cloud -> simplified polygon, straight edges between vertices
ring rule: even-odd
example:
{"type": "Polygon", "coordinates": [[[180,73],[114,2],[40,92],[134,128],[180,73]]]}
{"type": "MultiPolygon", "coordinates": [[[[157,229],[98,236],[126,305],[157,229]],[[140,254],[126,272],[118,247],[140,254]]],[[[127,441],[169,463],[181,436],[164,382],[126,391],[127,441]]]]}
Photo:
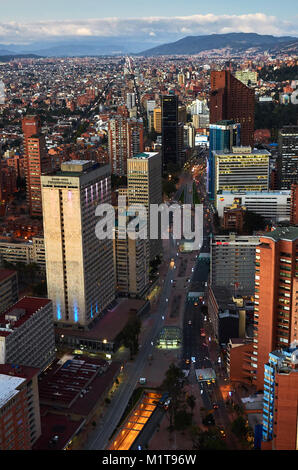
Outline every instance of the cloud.
{"type": "Polygon", "coordinates": [[[53,21],[19,22],[0,22],[0,42],[7,44],[12,43],[25,44],[34,41],[68,37],[94,36],[101,37],[131,37],[145,35],[149,35],[157,39],[164,39],[167,34],[171,37],[175,36],[180,38],[186,35],[200,35],[216,33],[243,32],[252,32],[262,34],[270,34],[278,36],[285,35],[298,36],[297,16],[290,21],[280,19],[274,16],[269,16],[262,13],[239,15],[217,15],[211,14],[176,17],[119,18],[115,17],[98,19],[53,21]]]}

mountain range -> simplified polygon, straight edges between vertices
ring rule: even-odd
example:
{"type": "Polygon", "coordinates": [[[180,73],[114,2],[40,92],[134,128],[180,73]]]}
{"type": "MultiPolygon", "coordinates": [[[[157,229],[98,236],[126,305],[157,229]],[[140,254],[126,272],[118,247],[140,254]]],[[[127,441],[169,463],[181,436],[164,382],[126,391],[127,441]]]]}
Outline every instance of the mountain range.
{"type": "Polygon", "coordinates": [[[298,52],[298,38],[287,36],[281,37],[277,37],[269,35],[261,35],[253,33],[231,33],[227,34],[216,34],[201,36],[188,36],[177,41],[165,44],[152,48],[146,50],[138,54],[144,56],[175,55],[192,55],[199,54],[205,51],[228,51],[231,53],[242,53],[251,50],[254,52],[277,52],[287,50],[294,52],[298,52]]]}
{"type": "Polygon", "coordinates": [[[25,45],[15,44],[0,44],[0,56],[20,56],[24,54],[32,54],[44,57],[89,56],[120,55],[124,55],[129,54],[143,56],[178,55],[186,55],[205,54],[209,51],[221,53],[228,53],[232,54],[243,53],[247,51],[252,53],[269,51],[269,53],[288,52],[293,54],[298,53],[298,38],[289,36],[277,37],[269,35],[261,35],[253,33],[229,33],[227,34],[216,34],[197,36],[188,36],[173,42],[157,45],[156,40],[145,39],[141,37],[131,37],[127,38],[119,37],[79,37],[67,38],[60,37],[53,41],[40,41],[25,45]],[[146,50],[141,49],[147,46],[146,50]]]}

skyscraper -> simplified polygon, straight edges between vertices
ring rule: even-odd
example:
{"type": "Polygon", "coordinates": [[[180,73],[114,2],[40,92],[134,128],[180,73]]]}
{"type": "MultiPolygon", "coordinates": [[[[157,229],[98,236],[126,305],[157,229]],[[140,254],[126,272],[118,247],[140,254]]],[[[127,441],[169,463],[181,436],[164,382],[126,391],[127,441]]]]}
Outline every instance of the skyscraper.
{"type": "Polygon", "coordinates": [[[43,212],[48,295],[53,301],[54,319],[61,324],[67,324],[87,327],[114,299],[115,293],[115,280],[113,262],[113,243],[111,239],[98,240],[94,229],[98,220],[95,216],[95,209],[99,203],[111,203],[110,169],[108,165],[103,166],[91,161],[74,161],[62,163],[60,172],[47,176],[42,176],[43,212]]]}
{"type": "Polygon", "coordinates": [[[179,162],[178,135],[178,97],[173,94],[169,95],[162,95],[161,98],[162,120],[162,161],[163,169],[165,169],[169,163],[177,164],[179,162]]]}
{"type": "MultiPolygon", "coordinates": [[[[147,236],[149,241],[150,231],[150,222],[149,218],[150,210],[150,204],[162,204],[162,182],[161,158],[159,153],[155,152],[143,152],[128,160],[128,171],[127,175],[128,183],[128,205],[141,204],[145,206],[147,210],[148,219],[147,228],[147,236]]],[[[156,256],[161,254],[162,249],[161,240],[159,239],[152,239],[150,242],[150,247],[149,252],[150,260],[153,260],[156,256]]]]}
{"type": "Polygon", "coordinates": [[[116,174],[120,176],[126,176],[127,170],[127,159],[144,150],[144,143],[143,138],[144,128],[142,119],[134,119],[136,118],[129,119],[119,116],[110,120],[108,124],[109,159],[110,159],[111,170],[112,174],[116,174]]]}
{"type": "Polygon", "coordinates": [[[298,183],[298,126],[284,126],[279,132],[279,146],[278,165],[279,185],[280,189],[291,189],[292,184],[298,183]]]}
{"type": "Polygon", "coordinates": [[[210,115],[210,123],[214,124],[221,120],[233,120],[237,123],[241,124],[241,145],[248,146],[246,145],[254,146],[254,108],[255,106],[254,91],[235,78],[228,70],[225,71],[211,71],[210,115]]]}
{"type": "Polygon", "coordinates": [[[239,147],[240,143],[240,124],[236,124],[231,120],[223,120],[225,121],[220,121],[215,124],[210,124],[209,129],[209,156],[207,169],[208,187],[209,197],[213,200],[215,196],[214,191],[215,190],[214,185],[215,169],[214,156],[214,152],[218,152],[231,151],[233,146],[239,147]]]}
{"type": "Polygon", "coordinates": [[[24,140],[26,175],[27,199],[30,209],[30,215],[35,216],[42,216],[41,185],[40,178],[42,174],[50,173],[51,169],[51,163],[46,151],[45,137],[41,132],[41,124],[39,116],[26,116],[22,121],[22,125],[24,136],[24,140]]]}
{"type": "Polygon", "coordinates": [[[298,279],[297,275],[298,267],[297,257],[298,249],[298,227],[280,227],[269,233],[260,237],[260,244],[256,250],[255,291],[254,330],[254,352],[252,358],[252,369],[257,388],[263,389],[264,371],[264,364],[268,362],[269,353],[280,348],[288,347],[292,341],[297,340],[298,311],[297,307],[298,297],[298,279]]]}

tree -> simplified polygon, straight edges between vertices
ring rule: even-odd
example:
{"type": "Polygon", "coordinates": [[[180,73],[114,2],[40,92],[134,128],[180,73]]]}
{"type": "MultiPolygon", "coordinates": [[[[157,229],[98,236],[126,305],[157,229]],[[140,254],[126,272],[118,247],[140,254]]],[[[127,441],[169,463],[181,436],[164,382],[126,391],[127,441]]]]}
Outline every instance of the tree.
{"type": "Polygon", "coordinates": [[[178,409],[174,415],[174,425],[175,429],[179,430],[183,430],[187,428],[190,425],[192,421],[192,415],[185,410],[186,409],[178,409]]]}
{"type": "Polygon", "coordinates": [[[128,321],[128,322],[120,334],[120,341],[122,341],[125,347],[129,348],[130,352],[130,354],[131,360],[138,351],[138,338],[140,331],[141,327],[141,323],[140,319],[136,317],[128,321]]]}
{"type": "Polygon", "coordinates": [[[246,438],[246,436],[249,430],[247,426],[245,418],[241,417],[243,416],[238,416],[233,422],[231,426],[231,430],[235,435],[240,437],[241,438],[246,438]]]}
{"type": "Polygon", "coordinates": [[[172,363],[169,367],[162,385],[162,389],[167,390],[171,398],[171,404],[169,407],[170,427],[172,428],[174,421],[174,415],[178,412],[179,408],[182,398],[182,386],[184,375],[182,371],[176,365],[172,363]]]}
{"type": "Polygon", "coordinates": [[[215,428],[210,429],[206,431],[201,430],[198,426],[193,426],[191,430],[191,434],[193,445],[193,450],[226,450],[227,448],[226,444],[223,440],[220,433],[219,429],[215,428]]]}
{"type": "Polygon", "coordinates": [[[254,231],[259,230],[264,230],[266,227],[266,222],[263,216],[254,212],[250,211],[245,211],[244,218],[243,231],[246,233],[250,234],[254,231]]]}
{"type": "Polygon", "coordinates": [[[213,414],[209,413],[203,418],[202,423],[206,426],[211,426],[209,425],[214,426],[215,424],[215,420],[213,414]]]}
{"type": "Polygon", "coordinates": [[[194,395],[190,395],[188,396],[187,397],[187,404],[190,408],[191,410],[191,414],[193,414],[193,409],[194,411],[196,399],[194,395]]]}

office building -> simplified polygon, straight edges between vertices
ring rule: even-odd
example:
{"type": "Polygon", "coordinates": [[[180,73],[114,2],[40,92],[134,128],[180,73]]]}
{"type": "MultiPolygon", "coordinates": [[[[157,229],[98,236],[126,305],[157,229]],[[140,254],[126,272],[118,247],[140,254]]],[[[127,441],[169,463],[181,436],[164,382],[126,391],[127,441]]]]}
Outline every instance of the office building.
{"type": "Polygon", "coordinates": [[[12,305],[17,302],[18,298],[18,285],[17,272],[12,270],[4,269],[0,269],[0,314],[12,305]]]}
{"type": "Polygon", "coordinates": [[[119,116],[114,119],[109,120],[108,127],[108,137],[109,157],[112,174],[115,174],[121,176],[126,176],[127,170],[127,159],[144,150],[144,140],[143,132],[144,134],[143,119],[129,119],[119,116]]]}
{"type": "Polygon", "coordinates": [[[169,163],[175,164],[179,164],[178,136],[178,97],[173,94],[171,95],[162,95],[161,98],[162,120],[162,159],[163,171],[169,163]]]}
{"type": "MultiPolygon", "coordinates": [[[[147,210],[148,219],[147,230],[148,241],[149,240],[150,230],[150,222],[149,217],[151,204],[162,204],[162,179],[161,158],[159,153],[155,152],[145,152],[139,154],[128,160],[128,171],[127,175],[128,183],[128,206],[135,204],[141,204],[145,206],[147,210]]],[[[150,239],[149,257],[152,261],[156,256],[161,254],[162,248],[161,239],[150,239]]]]}
{"type": "Polygon", "coordinates": [[[279,185],[280,189],[290,190],[292,184],[298,183],[298,126],[284,126],[279,132],[279,143],[278,165],[279,185]]]}
{"type": "Polygon", "coordinates": [[[106,203],[111,204],[111,178],[109,165],[102,166],[92,161],[73,161],[62,163],[61,170],[51,175],[42,177],[43,213],[48,296],[52,299],[55,321],[67,325],[86,327],[114,300],[115,292],[115,283],[113,263],[113,243],[111,239],[98,240],[95,231],[96,225],[99,220],[95,215],[96,206],[106,203]]]}
{"type": "MultiPolygon", "coordinates": [[[[126,226],[121,228],[117,223],[115,226],[114,234],[115,234],[113,242],[114,246],[114,267],[115,271],[117,292],[122,295],[139,298],[143,296],[147,290],[149,285],[149,253],[147,253],[149,246],[146,238],[141,238],[134,239],[129,236],[129,221],[135,217],[127,213],[126,220],[126,226]],[[127,233],[125,231],[127,225],[127,233]]],[[[139,231],[142,231],[141,226],[139,231]]]]}
{"type": "Polygon", "coordinates": [[[255,282],[255,263],[256,249],[259,244],[259,237],[232,234],[228,235],[217,235],[213,237],[210,246],[211,250],[210,281],[213,289],[220,287],[225,287],[231,294],[236,295],[238,294],[251,296],[254,294],[255,282]]]}
{"type": "Polygon", "coordinates": [[[260,191],[269,189],[269,178],[270,180],[269,163],[270,153],[265,150],[252,150],[251,147],[233,147],[231,152],[214,152],[214,181],[215,195],[220,191],[260,191]]]}
{"type": "Polygon", "coordinates": [[[269,353],[277,349],[288,347],[290,343],[298,338],[297,333],[298,312],[297,308],[298,296],[297,260],[298,246],[298,227],[280,227],[267,234],[260,237],[260,244],[256,250],[255,289],[254,330],[254,353],[252,357],[252,373],[257,389],[263,389],[264,366],[268,361],[269,353]]]}
{"type": "Polygon", "coordinates": [[[210,123],[214,124],[222,120],[233,120],[237,123],[241,124],[241,146],[254,146],[254,114],[255,102],[254,91],[235,78],[228,70],[224,71],[218,71],[212,70],[211,73],[210,111],[210,123]]]}
{"type": "Polygon", "coordinates": [[[41,434],[41,427],[38,388],[38,377],[39,369],[12,364],[0,364],[0,450],[30,450],[41,434]]]}
{"type": "Polygon", "coordinates": [[[42,370],[46,368],[55,358],[55,348],[54,331],[52,303],[49,299],[28,297],[24,297],[0,315],[0,364],[10,363],[23,365],[38,368],[42,370]]]}
{"type": "Polygon", "coordinates": [[[223,121],[220,121],[215,124],[209,124],[209,156],[207,168],[208,187],[209,197],[213,200],[215,196],[214,192],[215,188],[215,161],[214,152],[227,152],[231,151],[233,147],[239,147],[240,143],[240,135],[241,131],[240,124],[236,124],[231,120],[227,120],[223,121]]]}
{"type": "Polygon", "coordinates": [[[292,184],[291,191],[291,211],[290,220],[291,224],[296,225],[298,225],[298,183],[296,184],[292,184]]]}
{"type": "Polygon", "coordinates": [[[227,372],[230,382],[251,384],[250,380],[251,376],[250,369],[252,350],[253,352],[252,342],[252,338],[230,338],[228,343],[226,365],[227,372]]]}
{"type": "Polygon", "coordinates": [[[24,136],[24,144],[26,163],[25,162],[26,170],[26,176],[27,198],[29,204],[31,216],[42,216],[41,184],[40,179],[41,175],[49,173],[51,170],[51,161],[47,154],[46,147],[45,138],[43,134],[41,134],[41,125],[40,118],[36,116],[28,116],[22,119],[22,125],[24,136]]]}
{"type": "Polygon", "coordinates": [[[238,204],[234,204],[230,206],[226,206],[224,209],[223,220],[223,229],[226,230],[240,234],[243,232],[244,224],[244,219],[246,211],[245,207],[238,204]]]}
{"type": "Polygon", "coordinates": [[[271,450],[298,450],[297,433],[298,411],[298,345],[297,341],[293,341],[287,348],[279,349],[269,353],[269,361],[265,364],[264,371],[263,423],[262,424],[263,433],[262,438],[262,449],[271,450]]]}
{"type": "Polygon", "coordinates": [[[157,134],[161,134],[162,132],[162,114],[161,107],[155,107],[153,111],[153,121],[154,129],[157,134]]]}
{"type": "Polygon", "coordinates": [[[136,98],[135,93],[127,93],[127,98],[126,105],[128,109],[129,110],[130,110],[136,106],[136,98]]]}
{"type": "Polygon", "coordinates": [[[217,191],[216,204],[219,217],[222,218],[224,215],[224,209],[230,205],[237,204],[245,207],[247,211],[253,212],[260,215],[269,222],[276,223],[283,221],[290,221],[291,205],[291,195],[290,191],[251,191],[217,191]]]}

